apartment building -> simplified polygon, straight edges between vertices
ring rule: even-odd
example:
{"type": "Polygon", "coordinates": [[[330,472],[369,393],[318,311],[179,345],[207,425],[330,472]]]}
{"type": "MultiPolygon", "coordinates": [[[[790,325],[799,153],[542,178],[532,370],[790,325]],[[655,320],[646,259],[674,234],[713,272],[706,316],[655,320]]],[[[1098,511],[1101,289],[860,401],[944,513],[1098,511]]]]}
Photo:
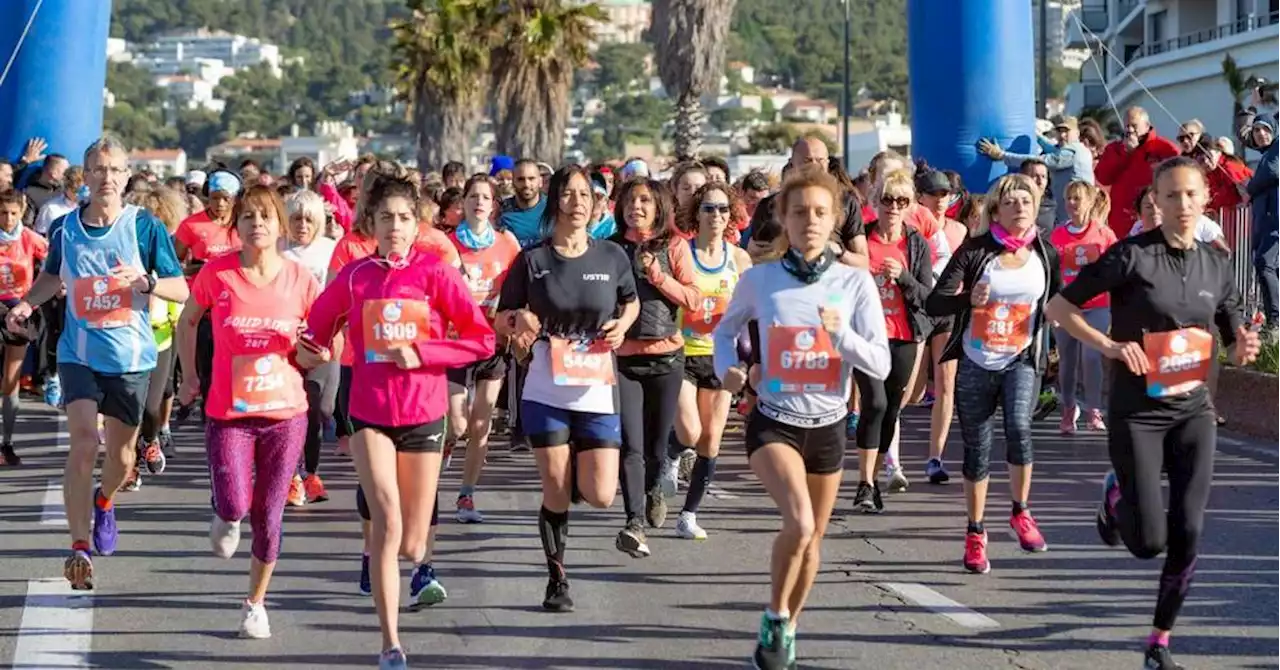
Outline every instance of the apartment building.
{"type": "Polygon", "coordinates": [[[278,46],[240,35],[203,30],[161,36],[142,49],[140,61],[155,74],[172,74],[163,71],[182,64],[203,60],[216,60],[234,70],[265,63],[276,76],[280,76],[281,58],[278,46]]]}
{"type": "Polygon", "coordinates": [[[1263,77],[1273,82],[1280,78],[1280,0],[1082,0],[1080,8],[1068,21],[1068,47],[1092,49],[1092,56],[1081,68],[1081,80],[1068,89],[1067,113],[1079,114],[1083,109],[1138,106],[1146,108],[1159,132],[1172,137],[1181,121],[1199,118],[1212,135],[1230,134],[1233,129],[1233,99],[1222,73],[1223,58],[1229,54],[1245,74],[1263,77]]]}
{"type": "Polygon", "coordinates": [[[1071,13],[1079,9],[1082,0],[1032,0],[1032,12],[1033,44],[1039,49],[1041,24],[1040,19],[1041,3],[1045,3],[1046,33],[1046,47],[1048,59],[1070,69],[1079,69],[1089,56],[1089,52],[1082,48],[1072,48],[1068,46],[1068,25],[1071,13]]]}
{"type": "Polygon", "coordinates": [[[649,0],[597,0],[597,3],[607,17],[607,22],[596,25],[596,44],[623,43],[633,44],[642,41],[643,35],[650,25],[652,14],[652,8],[649,0]]]}

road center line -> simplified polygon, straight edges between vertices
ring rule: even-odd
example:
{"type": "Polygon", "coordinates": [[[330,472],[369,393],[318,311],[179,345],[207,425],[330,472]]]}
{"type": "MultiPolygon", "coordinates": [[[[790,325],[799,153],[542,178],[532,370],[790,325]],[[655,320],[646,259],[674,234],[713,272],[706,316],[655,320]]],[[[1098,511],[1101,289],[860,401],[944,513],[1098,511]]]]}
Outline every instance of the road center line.
{"type": "Polygon", "coordinates": [[[12,666],[16,669],[31,670],[38,668],[88,668],[93,624],[93,599],[89,592],[74,592],[63,579],[29,580],[12,666]]]}
{"type": "Polygon", "coordinates": [[[959,625],[968,628],[990,629],[1001,627],[998,622],[940,594],[936,591],[922,584],[910,583],[882,583],[882,587],[887,588],[915,603],[947,618],[959,625]]]}
{"type": "Polygon", "coordinates": [[[67,523],[63,495],[62,482],[61,478],[49,478],[43,500],[41,521],[41,525],[66,527],[67,523]]]}

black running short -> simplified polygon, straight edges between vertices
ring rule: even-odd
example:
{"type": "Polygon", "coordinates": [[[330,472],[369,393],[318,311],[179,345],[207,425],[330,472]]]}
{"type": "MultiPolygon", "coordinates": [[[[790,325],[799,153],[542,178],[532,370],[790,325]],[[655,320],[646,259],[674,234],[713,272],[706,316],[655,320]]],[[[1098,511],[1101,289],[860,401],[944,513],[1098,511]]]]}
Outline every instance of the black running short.
{"type": "Polygon", "coordinates": [[[745,429],[745,444],[748,457],[766,445],[775,443],[787,445],[799,452],[803,459],[807,474],[824,475],[839,472],[843,467],[847,439],[844,421],[817,427],[797,427],[782,423],[763,415],[758,408],[752,411],[745,429]]]}
{"type": "Polygon", "coordinates": [[[397,452],[420,453],[442,452],[447,429],[447,416],[427,423],[402,426],[384,426],[367,422],[353,416],[349,418],[356,434],[365,429],[382,433],[392,441],[397,452]]]}
{"type": "Polygon", "coordinates": [[[715,373],[712,355],[702,355],[700,356],[689,356],[685,358],[684,373],[684,378],[699,389],[718,390],[722,388],[721,382],[715,373]]]}
{"type": "Polygon", "coordinates": [[[450,383],[466,387],[470,386],[478,381],[495,381],[502,380],[506,374],[507,366],[504,354],[498,353],[491,357],[462,368],[451,368],[446,371],[446,377],[450,383]]]}

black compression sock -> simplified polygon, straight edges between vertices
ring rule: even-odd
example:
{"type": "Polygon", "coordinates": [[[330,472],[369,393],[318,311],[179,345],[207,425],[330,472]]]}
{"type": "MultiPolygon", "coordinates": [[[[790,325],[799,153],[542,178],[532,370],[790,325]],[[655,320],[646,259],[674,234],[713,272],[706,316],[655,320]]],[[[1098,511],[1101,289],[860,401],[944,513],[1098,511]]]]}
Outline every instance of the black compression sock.
{"type": "Polygon", "coordinates": [[[985,530],[983,522],[977,522],[969,521],[967,528],[967,532],[972,533],[976,533],[980,534],[985,532],[985,530]]]}
{"type": "Polygon", "coordinates": [[[1028,506],[1027,503],[1018,501],[1014,500],[1016,501],[1012,501],[1012,514],[1016,516],[1028,510],[1028,506]]]}
{"type": "Polygon", "coordinates": [[[552,579],[562,580],[566,578],[563,562],[567,536],[567,531],[569,515],[568,511],[562,512],[552,512],[544,506],[540,509],[538,522],[540,539],[546,558],[549,574],[552,579]]]}

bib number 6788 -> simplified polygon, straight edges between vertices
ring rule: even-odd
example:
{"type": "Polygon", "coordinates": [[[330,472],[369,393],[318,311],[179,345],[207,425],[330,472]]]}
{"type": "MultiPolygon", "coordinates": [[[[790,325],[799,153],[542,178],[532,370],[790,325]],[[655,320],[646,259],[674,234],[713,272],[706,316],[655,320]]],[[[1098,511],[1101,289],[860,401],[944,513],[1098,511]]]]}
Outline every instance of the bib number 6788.
{"type": "Polygon", "coordinates": [[[781,354],[779,361],[783,369],[796,369],[817,370],[826,369],[830,363],[829,354],[825,352],[784,350],[781,354]]]}

